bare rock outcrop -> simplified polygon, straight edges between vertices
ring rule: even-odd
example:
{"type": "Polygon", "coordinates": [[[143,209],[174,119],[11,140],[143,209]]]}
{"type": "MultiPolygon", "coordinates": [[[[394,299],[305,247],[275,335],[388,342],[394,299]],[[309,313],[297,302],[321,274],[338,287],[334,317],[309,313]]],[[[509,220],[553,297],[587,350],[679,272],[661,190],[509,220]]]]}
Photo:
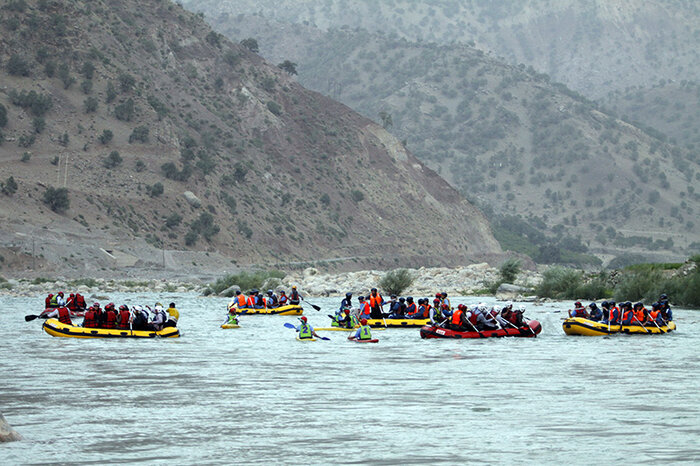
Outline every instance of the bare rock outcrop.
{"type": "Polygon", "coordinates": [[[11,427],[7,422],[3,415],[0,412],[0,442],[8,442],[22,440],[22,436],[11,427]]]}

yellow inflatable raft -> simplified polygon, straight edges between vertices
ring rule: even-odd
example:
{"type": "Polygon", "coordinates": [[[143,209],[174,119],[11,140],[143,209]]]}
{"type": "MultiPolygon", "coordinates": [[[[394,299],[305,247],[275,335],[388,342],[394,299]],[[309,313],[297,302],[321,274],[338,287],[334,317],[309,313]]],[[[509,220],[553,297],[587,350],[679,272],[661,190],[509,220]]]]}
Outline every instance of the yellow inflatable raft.
{"type": "Polygon", "coordinates": [[[671,321],[664,325],[657,326],[653,323],[649,323],[645,326],[637,325],[610,325],[579,317],[567,318],[563,323],[563,330],[568,335],[573,335],[596,336],[621,333],[626,334],[657,334],[668,333],[676,329],[675,323],[671,321]]]}
{"type": "Polygon", "coordinates": [[[181,336],[177,327],[166,327],[159,331],[144,331],[116,329],[92,328],[86,328],[73,325],[64,324],[53,318],[47,320],[43,325],[44,331],[50,335],[57,337],[84,338],[153,338],[157,337],[166,338],[175,338],[181,336]]]}
{"type": "Polygon", "coordinates": [[[287,305],[274,308],[257,309],[253,308],[240,308],[236,310],[239,315],[301,315],[303,312],[303,308],[299,305],[287,305]]]}

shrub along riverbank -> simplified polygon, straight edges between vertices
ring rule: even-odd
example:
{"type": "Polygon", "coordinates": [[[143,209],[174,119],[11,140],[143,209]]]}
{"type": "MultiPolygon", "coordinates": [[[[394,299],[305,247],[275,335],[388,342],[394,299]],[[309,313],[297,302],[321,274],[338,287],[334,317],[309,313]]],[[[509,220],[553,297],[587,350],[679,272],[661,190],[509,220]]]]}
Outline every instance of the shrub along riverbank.
{"type": "Polygon", "coordinates": [[[639,264],[626,267],[622,269],[594,274],[585,274],[584,272],[562,267],[553,267],[544,272],[542,282],[536,287],[536,294],[540,297],[546,297],[558,299],[583,299],[592,300],[610,298],[617,300],[641,301],[650,304],[655,302],[662,293],[668,294],[672,304],[700,308],[700,255],[694,255],[686,263],[660,264],[639,264]]]}

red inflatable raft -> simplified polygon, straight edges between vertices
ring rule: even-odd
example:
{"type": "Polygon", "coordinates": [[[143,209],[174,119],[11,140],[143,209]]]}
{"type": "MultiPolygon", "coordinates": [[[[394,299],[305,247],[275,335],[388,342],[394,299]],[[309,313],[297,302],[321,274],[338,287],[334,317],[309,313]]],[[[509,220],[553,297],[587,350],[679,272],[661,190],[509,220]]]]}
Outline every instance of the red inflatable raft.
{"type": "Polygon", "coordinates": [[[541,332],[542,328],[540,323],[535,320],[530,320],[526,326],[515,328],[512,327],[503,329],[487,330],[479,332],[473,331],[458,331],[431,325],[423,326],[420,331],[421,338],[452,338],[456,339],[477,338],[506,337],[534,337],[541,332]]]}

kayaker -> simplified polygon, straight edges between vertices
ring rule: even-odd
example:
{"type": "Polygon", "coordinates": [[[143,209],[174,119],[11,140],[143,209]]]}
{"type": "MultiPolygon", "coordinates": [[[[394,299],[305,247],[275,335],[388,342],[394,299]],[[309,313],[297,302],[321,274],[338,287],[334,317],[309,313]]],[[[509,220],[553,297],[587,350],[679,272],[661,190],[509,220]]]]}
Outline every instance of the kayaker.
{"type": "Polygon", "coordinates": [[[350,313],[350,309],[345,309],[343,312],[343,318],[339,319],[334,322],[337,326],[343,328],[347,328],[349,329],[354,327],[354,321],[353,317],[350,313]]]}
{"type": "Polygon", "coordinates": [[[302,297],[298,292],[296,286],[292,286],[292,287],[289,298],[289,304],[292,305],[299,305],[301,300],[303,299],[303,295],[302,297]]]}
{"type": "Polygon", "coordinates": [[[279,306],[279,303],[278,298],[271,289],[267,291],[267,295],[266,306],[268,308],[275,308],[279,306]]]}
{"type": "Polygon", "coordinates": [[[346,321],[346,315],[345,311],[348,311],[352,309],[352,293],[348,292],[345,297],[341,302],[339,309],[335,313],[332,320],[332,326],[343,326],[339,323],[346,321]]]}
{"type": "Polygon", "coordinates": [[[603,315],[603,313],[601,309],[597,307],[596,303],[594,302],[589,304],[589,306],[588,306],[590,310],[589,315],[589,319],[598,322],[602,319],[603,315]]]}
{"type": "Polygon", "coordinates": [[[227,316],[227,320],[224,324],[235,325],[239,325],[238,317],[236,312],[236,308],[234,307],[229,307],[228,313],[227,316]]]}
{"type": "Polygon", "coordinates": [[[58,318],[59,322],[69,325],[73,325],[70,317],[70,313],[69,309],[63,306],[64,307],[59,307],[54,310],[47,315],[47,318],[58,318]]]}
{"type": "Polygon", "coordinates": [[[48,307],[50,308],[54,308],[58,307],[58,296],[52,294],[51,293],[48,307]]]}
{"type": "Polygon", "coordinates": [[[366,319],[370,318],[371,314],[369,303],[366,301],[364,296],[360,296],[358,297],[359,305],[359,313],[358,318],[362,319],[366,319]]]}
{"type": "Polygon", "coordinates": [[[281,290],[278,302],[280,307],[288,305],[288,298],[285,291],[283,290],[281,290]]]}
{"type": "Polygon", "coordinates": [[[498,326],[495,320],[488,311],[486,304],[482,302],[475,308],[477,324],[477,330],[492,330],[498,328],[498,326]]]}
{"type": "Polygon", "coordinates": [[[383,317],[382,307],[385,303],[383,298],[378,292],[377,288],[372,288],[370,294],[368,298],[370,307],[370,312],[371,318],[376,319],[382,319],[383,317]]]}
{"type": "Polygon", "coordinates": [[[119,310],[117,317],[117,321],[116,328],[121,329],[130,329],[131,318],[131,314],[129,310],[128,306],[123,304],[119,306],[118,310],[119,310]]]}
{"type": "Polygon", "coordinates": [[[319,337],[314,330],[312,326],[308,324],[306,316],[299,317],[300,322],[301,322],[299,326],[295,327],[299,333],[298,337],[301,339],[310,339],[314,337],[319,337]]]}
{"type": "Polygon", "coordinates": [[[174,302],[169,303],[169,307],[166,311],[167,319],[166,324],[165,322],[164,327],[176,327],[179,320],[179,312],[176,308],[174,302]]]}
{"type": "Polygon", "coordinates": [[[353,338],[357,340],[372,340],[371,329],[367,321],[368,320],[364,318],[360,320],[360,326],[357,330],[353,338]]]}

